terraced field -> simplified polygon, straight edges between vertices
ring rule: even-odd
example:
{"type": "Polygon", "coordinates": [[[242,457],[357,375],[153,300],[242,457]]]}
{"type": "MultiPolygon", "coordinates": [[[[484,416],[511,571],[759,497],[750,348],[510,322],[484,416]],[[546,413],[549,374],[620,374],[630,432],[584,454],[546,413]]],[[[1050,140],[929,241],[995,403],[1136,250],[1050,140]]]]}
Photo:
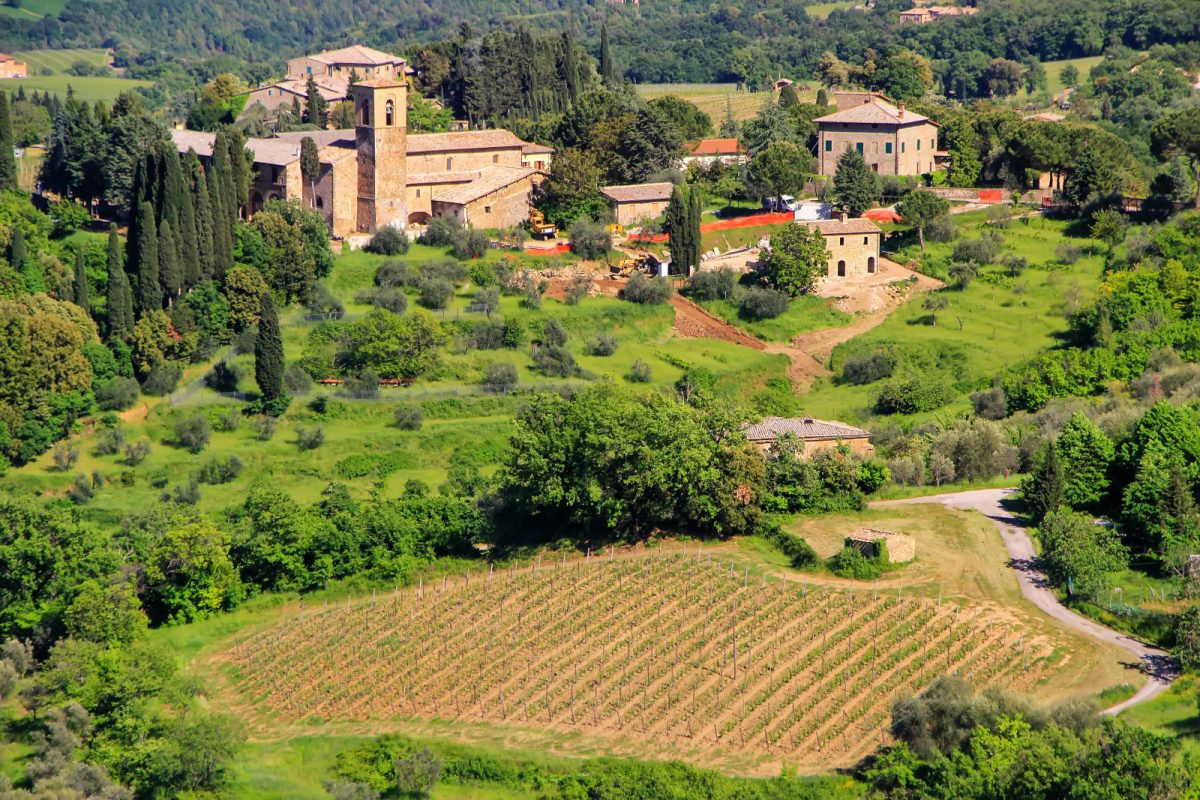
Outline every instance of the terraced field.
{"type": "MultiPolygon", "coordinates": [[[[738,91],[735,84],[641,84],[636,87],[639,94],[648,99],[670,95],[689,101],[709,115],[715,126],[719,126],[726,114],[727,104],[732,106],[734,117],[741,122],[755,117],[768,99],[774,98],[774,91],[754,92],[738,91]]],[[[815,91],[802,86],[798,89],[802,101],[815,99],[815,91]]]]}
{"type": "Polygon", "coordinates": [[[691,547],[649,557],[598,556],[542,563],[528,569],[481,573],[344,604],[308,609],[246,635],[210,661],[227,685],[226,699],[263,734],[356,722],[373,725],[388,720],[471,723],[576,734],[704,754],[776,759],[820,769],[852,762],[883,741],[893,698],[922,689],[944,673],[959,673],[976,682],[1029,690],[1053,671],[1053,646],[1002,609],[961,607],[897,590],[847,590],[749,578],[749,573],[691,547]]]}

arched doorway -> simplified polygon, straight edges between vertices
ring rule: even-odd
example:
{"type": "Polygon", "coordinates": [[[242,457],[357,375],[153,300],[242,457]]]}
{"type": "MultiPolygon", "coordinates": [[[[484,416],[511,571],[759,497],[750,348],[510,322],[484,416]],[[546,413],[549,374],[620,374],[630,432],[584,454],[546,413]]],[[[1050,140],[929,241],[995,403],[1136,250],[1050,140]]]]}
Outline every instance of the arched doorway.
{"type": "Polygon", "coordinates": [[[315,207],[318,209],[324,209],[324,201],[322,197],[318,196],[315,201],[315,207]]]}
{"type": "Polygon", "coordinates": [[[839,260],[837,264],[837,277],[846,277],[846,264],[845,260],[839,260]]]}
{"type": "Polygon", "coordinates": [[[877,270],[877,261],[875,256],[869,256],[867,262],[867,272],[870,274],[875,274],[877,270]]]}
{"type": "Polygon", "coordinates": [[[409,213],[408,220],[408,224],[424,225],[428,223],[431,217],[431,216],[428,212],[420,211],[409,213]]]}
{"type": "Polygon", "coordinates": [[[251,199],[251,214],[256,213],[261,210],[263,203],[263,197],[261,192],[255,191],[251,199]]]}

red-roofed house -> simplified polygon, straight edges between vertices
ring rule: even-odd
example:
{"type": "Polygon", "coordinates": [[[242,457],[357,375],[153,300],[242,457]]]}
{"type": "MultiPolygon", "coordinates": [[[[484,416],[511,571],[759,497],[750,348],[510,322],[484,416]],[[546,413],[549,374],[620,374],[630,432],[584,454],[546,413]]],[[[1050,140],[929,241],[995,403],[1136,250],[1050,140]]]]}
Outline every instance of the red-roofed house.
{"type": "Polygon", "coordinates": [[[13,56],[0,53],[0,79],[17,78],[23,78],[28,76],[27,66],[25,63],[17,61],[13,56]]]}
{"type": "Polygon", "coordinates": [[[715,162],[726,164],[741,164],[748,160],[747,152],[740,145],[736,138],[712,138],[699,141],[691,150],[688,156],[682,159],[684,165],[692,163],[698,163],[705,166],[715,162]]]}

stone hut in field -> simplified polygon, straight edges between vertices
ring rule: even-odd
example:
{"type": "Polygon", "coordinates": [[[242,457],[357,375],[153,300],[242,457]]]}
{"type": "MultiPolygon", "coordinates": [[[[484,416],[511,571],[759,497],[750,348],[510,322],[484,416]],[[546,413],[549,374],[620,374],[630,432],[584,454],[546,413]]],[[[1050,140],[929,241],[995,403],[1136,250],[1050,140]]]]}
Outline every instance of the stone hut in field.
{"type": "Polygon", "coordinates": [[[878,558],[883,562],[892,564],[909,562],[915,558],[915,539],[909,535],[886,531],[864,528],[846,537],[844,544],[856,548],[868,558],[878,558]]]}

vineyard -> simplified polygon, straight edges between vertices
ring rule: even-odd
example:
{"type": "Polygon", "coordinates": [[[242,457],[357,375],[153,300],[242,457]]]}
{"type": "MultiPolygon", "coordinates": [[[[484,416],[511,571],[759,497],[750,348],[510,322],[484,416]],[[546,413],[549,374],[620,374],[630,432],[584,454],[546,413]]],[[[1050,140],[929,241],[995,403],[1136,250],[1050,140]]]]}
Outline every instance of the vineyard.
{"type": "Polygon", "coordinates": [[[834,590],[792,582],[757,579],[694,548],[638,558],[614,558],[609,554],[470,575],[331,606],[304,609],[245,637],[216,658],[247,706],[276,720],[315,723],[396,719],[479,721],[687,744],[692,748],[739,753],[813,766],[847,763],[871,751],[884,737],[893,698],[925,687],[942,674],[957,673],[977,682],[1029,690],[1050,670],[1052,647],[1000,612],[967,609],[897,590],[834,590]]]}

